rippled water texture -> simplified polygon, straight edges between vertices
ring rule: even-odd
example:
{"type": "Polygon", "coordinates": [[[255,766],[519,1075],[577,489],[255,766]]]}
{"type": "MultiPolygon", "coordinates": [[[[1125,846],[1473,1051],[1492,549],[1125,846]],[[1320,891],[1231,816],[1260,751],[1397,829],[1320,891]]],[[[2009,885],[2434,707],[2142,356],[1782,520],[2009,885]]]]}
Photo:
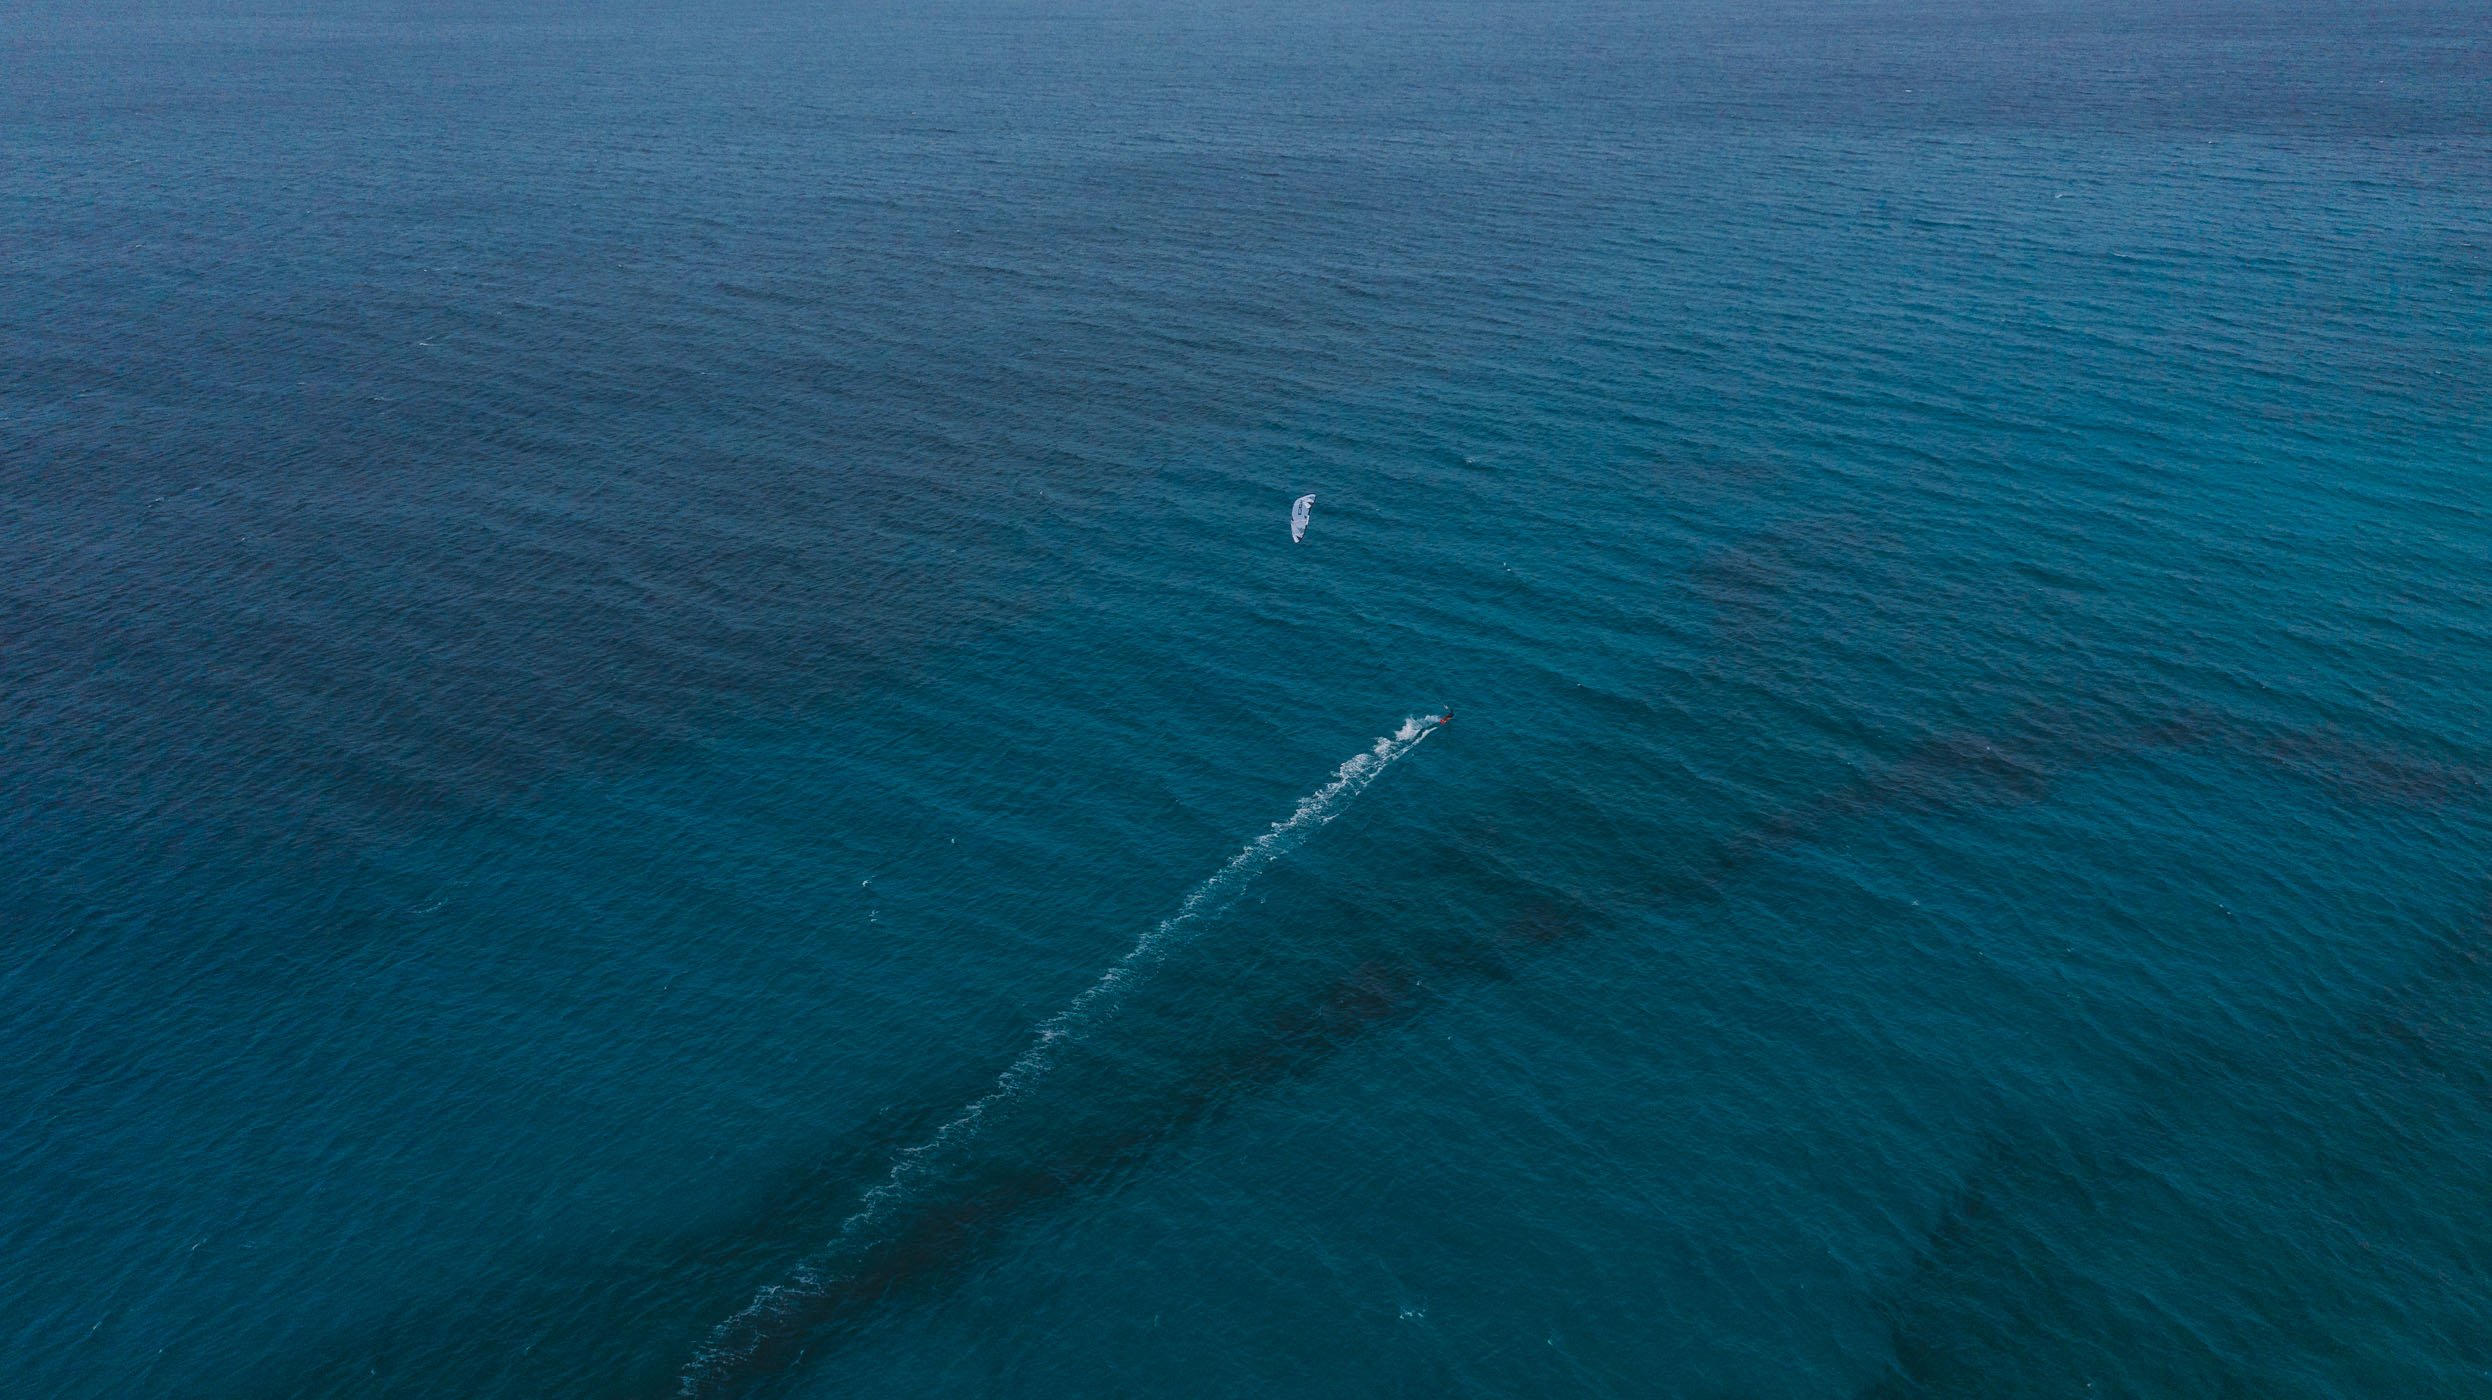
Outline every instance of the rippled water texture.
{"type": "Polygon", "coordinates": [[[0,1375],[29,1397],[2492,1395],[2492,430],[2492,62],[2482,6],[1315,3],[638,6],[38,4],[0,29],[0,1375]]]}

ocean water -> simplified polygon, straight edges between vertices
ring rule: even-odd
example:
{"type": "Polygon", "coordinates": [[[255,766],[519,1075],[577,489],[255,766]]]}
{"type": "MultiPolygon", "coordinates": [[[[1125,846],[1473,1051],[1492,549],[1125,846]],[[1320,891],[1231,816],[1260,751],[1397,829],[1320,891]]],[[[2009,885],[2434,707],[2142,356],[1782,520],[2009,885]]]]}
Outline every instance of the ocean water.
{"type": "Polygon", "coordinates": [[[0,17],[0,1393],[30,1396],[2485,1396],[2492,1384],[2492,48],[2481,4],[1262,3],[35,4],[0,17]]]}

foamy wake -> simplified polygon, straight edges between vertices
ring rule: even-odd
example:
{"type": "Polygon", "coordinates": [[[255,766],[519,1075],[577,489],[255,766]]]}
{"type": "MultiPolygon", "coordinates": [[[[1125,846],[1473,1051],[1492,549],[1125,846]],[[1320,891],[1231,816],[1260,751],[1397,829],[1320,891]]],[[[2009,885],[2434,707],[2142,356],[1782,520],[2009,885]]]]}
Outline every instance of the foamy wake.
{"type": "Polygon", "coordinates": [[[681,1395],[698,1398],[729,1386],[757,1353],[806,1312],[807,1304],[840,1283],[839,1267],[873,1241],[872,1231],[910,1195],[917,1181],[950,1150],[973,1140],[990,1109],[1027,1091],[1051,1070],[1058,1044],[1113,1013],[1119,994],[1200,924],[1225,911],[1260,872],[1342,811],[1392,763],[1435,731],[1443,715],[1408,717],[1397,730],[1343,763],[1329,780],[1186,895],[1175,912],[1150,929],[1091,985],[1035,1028],[1030,1044],[1002,1071],[991,1090],[965,1106],[924,1141],[901,1152],[882,1181],[866,1192],[826,1247],[797,1267],[787,1281],[764,1288],[748,1306],[717,1326],[682,1372],[681,1395]]]}

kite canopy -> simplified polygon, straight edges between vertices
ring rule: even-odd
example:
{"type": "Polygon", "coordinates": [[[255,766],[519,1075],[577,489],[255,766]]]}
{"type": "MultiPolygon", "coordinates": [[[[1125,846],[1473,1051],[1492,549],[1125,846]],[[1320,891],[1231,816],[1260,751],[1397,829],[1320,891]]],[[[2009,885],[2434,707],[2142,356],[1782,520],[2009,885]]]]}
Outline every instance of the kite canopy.
{"type": "Polygon", "coordinates": [[[1291,535],[1293,542],[1302,542],[1305,533],[1309,523],[1312,506],[1316,498],[1314,494],[1307,494],[1297,499],[1293,505],[1291,515],[1291,535]]]}

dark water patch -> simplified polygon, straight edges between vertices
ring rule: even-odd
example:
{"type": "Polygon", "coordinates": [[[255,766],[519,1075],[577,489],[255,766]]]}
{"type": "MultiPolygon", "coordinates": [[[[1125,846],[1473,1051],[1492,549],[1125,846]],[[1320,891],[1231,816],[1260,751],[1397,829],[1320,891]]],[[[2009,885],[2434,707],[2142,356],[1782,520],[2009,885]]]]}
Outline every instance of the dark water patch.
{"type": "Polygon", "coordinates": [[[2492,1350],[2465,1329],[2398,1322],[2395,1345],[2375,1346],[2409,1269],[2431,1274],[2440,1318],[2466,1317],[2492,1296],[2475,1267],[2492,1247],[2479,1219],[2453,1205],[2483,1190],[2488,1174],[2466,1147],[2492,1120],[2492,908],[2430,940],[2411,969],[2348,1018],[2288,1027],[2275,1044],[2249,1056],[2178,1055],[2141,1086],[2141,1096],[2110,1115],[1991,1132],[1937,1213],[1909,1268],[1877,1301],[1889,1329],[1890,1362],[1860,1393],[1878,1398],[1988,1394],[2002,1372],[2062,1377],[2065,1387],[2250,1394],[2389,1378],[2412,1394],[2468,1394],[2492,1362],[2492,1350]],[[2119,1262],[2158,1231],[2193,1240],[2219,1268],[2159,1277],[2122,1270],[2119,1262]],[[2251,1196],[2242,1174],[2292,1181],[2295,1194],[2251,1196]]]}
{"type": "Polygon", "coordinates": [[[902,1227],[884,1234],[827,1280],[785,1283],[760,1316],[745,1315],[708,1345],[732,1360],[697,1363],[687,1374],[686,1393],[722,1397],[750,1394],[806,1361],[836,1350],[843,1338],[872,1323],[877,1308],[907,1305],[973,1268],[1036,1211],[1077,1193],[1103,1190],[1183,1135],[1195,1133],[1243,1101],[1269,1096],[1314,1075],[1366,1037],[1404,1022],[1475,982],[1502,980],[1586,929],[1559,904],[1540,904],[1515,915],[1489,937],[1361,958],[1335,981],[1256,1018],[1256,1033],[1234,1038],[1151,1099],[1150,1112],[1129,1118],[1113,1130],[1034,1152],[1011,1150],[1001,1168],[992,1166],[906,1210],[902,1227]]]}
{"type": "Polygon", "coordinates": [[[2418,753],[2379,740],[2351,735],[2331,725],[2276,733],[2253,749],[2261,758],[2301,778],[2318,783],[2343,800],[2434,808],[2450,804],[2479,802],[2492,793],[2492,782],[2480,765],[2418,753]]]}
{"type": "Polygon", "coordinates": [[[2195,712],[2142,721],[2110,708],[2070,703],[2029,707],[1992,730],[1935,735],[1808,802],[1765,817],[1729,840],[1699,868],[1695,878],[1709,886],[1763,856],[1815,838],[1830,829],[1874,814],[1937,814],[2022,806],[2046,801],[2054,782],[2091,767],[2142,754],[2203,744],[2218,730],[2212,714],[2195,712]]]}

